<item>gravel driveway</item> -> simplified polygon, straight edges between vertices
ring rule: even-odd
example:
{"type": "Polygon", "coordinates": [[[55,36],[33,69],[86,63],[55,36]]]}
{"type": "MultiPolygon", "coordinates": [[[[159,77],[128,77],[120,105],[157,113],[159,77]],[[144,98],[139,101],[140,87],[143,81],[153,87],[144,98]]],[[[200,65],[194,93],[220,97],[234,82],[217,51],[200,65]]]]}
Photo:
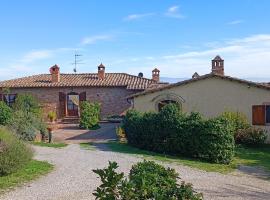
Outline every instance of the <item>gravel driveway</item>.
{"type": "MultiPolygon", "coordinates": [[[[112,152],[102,144],[99,145],[97,150],[89,150],[81,149],[78,144],[72,144],[62,149],[42,147],[34,147],[36,151],[36,159],[49,161],[55,165],[55,170],[49,174],[33,182],[18,188],[0,197],[1,200],[75,200],[94,199],[92,193],[100,183],[98,178],[92,171],[93,169],[106,167],[109,161],[117,161],[120,166],[120,170],[127,173],[133,164],[143,159],[127,154],[112,152]]],[[[262,199],[260,200],[270,199],[270,181],[266,181],[261,179],[240,175],[224,175],[217,173],[210,173],[175,164],[164,164],[176,169],[180,174],[184,181],[192,183],[197,191],[203,192],[205,199],[253,199],[262,199]]]]}

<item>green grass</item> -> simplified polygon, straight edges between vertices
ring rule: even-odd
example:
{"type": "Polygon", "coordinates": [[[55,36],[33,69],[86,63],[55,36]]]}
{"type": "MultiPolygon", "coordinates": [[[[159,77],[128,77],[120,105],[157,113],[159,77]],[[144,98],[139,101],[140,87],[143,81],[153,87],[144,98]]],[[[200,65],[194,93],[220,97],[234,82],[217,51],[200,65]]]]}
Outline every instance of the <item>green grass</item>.
{"type": "Polygon", "coordinates": [[[270,144],[266,144],[258,147],[252,147],[254,148],[249,147],[249,148],[241,146],[237,147],[236,155],[235,156],[235,160],[240,164],[252,166],[257,166],[264,167],[265,169],[270,171],[270,144]]]}
{"type": "Polygon", "coordinates": [[[138,156],[142,156],[146,159],[158,160],[161,161],[178,163],[184,165],[200,169],[205,171],[212,172],[217,172],[226,174],[233,171],[240,165],[245,165],[260,166],[266,169],[270,170],[270,145],[266,145],[258,148],[236,147],[236,155],[232,162],[227,165],[210,163],[194,159],[187,158],[183,157],[170,156],[156,153],[147,151],[132,147],[125,143],[111,142],[107,144],[111,150],[116,152],[132,154],[138,156]]]}
{"type": "Polygon", "coordinates": [[[66,147],[68,144],[62,143],[50,143],[38,142],[34,142],[31,144],[38,146],[45,147],[60,148],[66,147]]]}
{"type": "Polygon", "coordinates": [[[16,172],[9,175],[4,176],[0,176],[0,193],[4,192],[4,190],[12,188],[26,182],[28,182],[37,178],[48,173],[53,169],[53,165],[49,164],[48,162],[33,160],[31,160],[25,167],[21,169],[16,172]]]}
{"type": "Polygon", "coordinates": [[[97,148],[93,145],[94,144],[90,142],[88,143],[80,143],[80,147],[83,149],[90,150],[94,150],[97,148]]]}

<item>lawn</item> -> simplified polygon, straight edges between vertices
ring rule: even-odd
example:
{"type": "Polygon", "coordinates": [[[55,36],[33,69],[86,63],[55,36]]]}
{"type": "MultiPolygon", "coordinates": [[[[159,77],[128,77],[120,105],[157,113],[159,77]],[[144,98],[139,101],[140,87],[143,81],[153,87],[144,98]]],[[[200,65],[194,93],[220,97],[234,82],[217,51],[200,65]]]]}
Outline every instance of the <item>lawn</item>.
{"type": "Polygon", "coordinates": [[[132,147],[125,143],[111,142],[107,144],[110,149],[115,152],[126,153],[145,157],[143,158],[169,162],[173,162],[200,169],[206,171],[211,172],[228,173],[234,171],[239,165],[243,165],[260,166],[270,171],[270,145],[265,145],[260,147],[254,148],[249,148],[240,146],[236,148],[236,153],[235,157],[232,162],[228,165],[220,164],[215,164],[193,159],[182,157],[170,156],[156,153],[147,151],[132,147]]]}
{"type": "Polygon", "coordinates": [[[53,169],[53,165],[52,165],[47,162],[42,161],[32,160],[23,168],[14,173],[13,173],[9,175],[0,177],[0,193],[4,191],[6,189],[12,188],[26,182],[28,182],[37,178],[48,173],[53,169]]]}
{"type": "Polygon", "coordinates": [[[80,143],[80,147],[83,149],[88,150],[94,150],[97,148],[92,144],[94,143],[89,142],[91,143],[80,143]]]}
{"type": "Polygon", "coordinates": [[[38,146],[45,147],[60,148],[66,147],[68,144],[62,143],[48,143],[38,142],[34,142],[31,144],[38,146]]]}

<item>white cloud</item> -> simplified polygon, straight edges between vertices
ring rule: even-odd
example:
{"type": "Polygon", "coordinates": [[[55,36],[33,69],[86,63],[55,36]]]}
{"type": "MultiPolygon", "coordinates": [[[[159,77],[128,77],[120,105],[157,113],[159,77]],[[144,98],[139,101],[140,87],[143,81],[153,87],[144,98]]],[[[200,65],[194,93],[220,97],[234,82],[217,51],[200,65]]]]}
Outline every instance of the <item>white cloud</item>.
{"type": "Polygon", "coordinates": [[[189,77],[196,71],[202,74],[209,73],[211,69],[211,60],[218,54],[225,59],[225,74],[238,77],[269,77],[270,73],[270,34],[260,34],[238,39],[234,39],[217,43],[220,45],[214,47],[199,51],[191,51],[174,55],[167,55],[156,59],[155,62],[160,66],[161,72],[167,76],[178,77],[189,77]]]}
{"type": "Polygon", "coordinates": [[[95,36],[91,36],[83,38],[82,42],[80,43],[83,45],[95,44],[96,43],[100,41],[108,41],[112,39],[114,37],[111,35],[93,35],[95,36]]]}
{"type": "Polygon", "coordinates": [[[165,15],[169,17],[181,19],[185,18],[185,16],[181,14],[179,10],[179,6],[175,5],[175,6],[170,7],[165,14],[165,15]]]}
{"type": "Polygon", "coordinates": [[[27,53],[26,53],[20,61],[23,63],[27,63],[34,62],[34,61],[48,58],[52,56],[52,51],[50,50],[34,50],[27,53]]]}
{"type": "Polygon", "coordinates": [[[8,64],[7,64],[5,68],[0,68],[0,80],[14,78],[20,76],[30,75],[40,73],[42,68],[48,69],[51,65],[55,64],[56,63],[52,63],[51,64],[53,58],[58,57],[58,58],[68,52],[73,52],[77,50],[81,50],[82,49],[72,48],[58,48],[54,49],[44,49],[32,50],[26,53],[20,58],[18,58],[13,60],[8,64]]]}
{"type": "Polygon", "coordinates": [[[142,14],[133,14],[129,15],[122,20],[126,21],[129,21],[136,20],[151,16],[155,15],[155,13],[146,13],[142,14]]]}
{"type": "Polygon", "coordinates": [[[235,25],[239,24],[244,23],[244,20],[233,20],[235,21],[231,21],[226,24],[230,25],[235,25]]]}
{"type": "MultiPolygon", "coordinates": [[[[191,77],[194,72],[197,72],[201,75],[206,74],[211,72],[211,61],[218,53],[225,61],[225,74],[230,76],[242,78],[270,77],[270,34],[259,34],[247,37],[235,39],[231,39],[224,41],[212,42],[216,45],[206,47],[202,43],[201,47],[204,50],[194,51],[190,51],[191,47],[188,50],[183,48],[184,52],[178,54],[155,56],[145,56],[133,58],[123,58],[120,66],[126,66],[120,70],[129,73],[136,74],[141,71],[148,77],[151,77],[151,72],[154,67],[160,68],[162,77],[173,77],[177,78],[186,77],[191,77]]],[[[113,68],[119,66],[113,63],[111,66],[113,68]]],[[[192,49],[198,49],[197,46],[192,49]]]]}

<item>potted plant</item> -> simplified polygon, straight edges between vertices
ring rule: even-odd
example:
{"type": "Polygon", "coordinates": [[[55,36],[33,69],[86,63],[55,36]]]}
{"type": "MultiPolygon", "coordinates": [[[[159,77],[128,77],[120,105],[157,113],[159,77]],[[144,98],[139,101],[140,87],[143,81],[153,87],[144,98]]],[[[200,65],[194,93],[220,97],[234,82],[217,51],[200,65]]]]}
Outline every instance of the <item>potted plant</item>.
{"type": "Polygon", "coordinates": [[[49,119],[51,123],[55,122],[56,118],[57,120],[57,115],[55,111],[50,111],[48,114],[48,119],[49,119]]]}

